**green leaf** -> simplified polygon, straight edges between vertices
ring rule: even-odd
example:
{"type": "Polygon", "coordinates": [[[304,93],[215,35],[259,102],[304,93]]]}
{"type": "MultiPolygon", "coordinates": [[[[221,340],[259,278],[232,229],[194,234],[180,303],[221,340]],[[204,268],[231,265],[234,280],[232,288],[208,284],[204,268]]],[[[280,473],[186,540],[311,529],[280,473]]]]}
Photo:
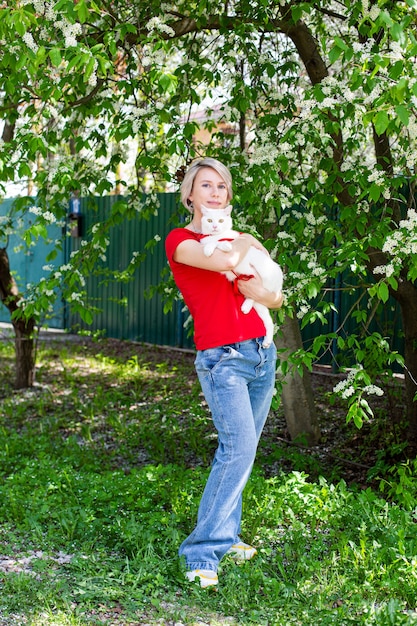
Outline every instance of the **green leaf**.
{"type": "Polygon", "coordinates": [[[331,64],[335,63],[339,58],[342,52],[341,48],[338,46],[333,46],[329,52],[328,55],[329,60],[331,64]]]}
{"type": "Polygon", "coordinates": [[[319,292],[319,288],[317,284],[315,283],[311,283],[306,286],[306,291],[309,298],[313,298],[317,296],[319,292]]]}
{"type": "Polygon", "coordinates": [[[399,42],[401,43],[405,43],[406,39],[406,37],[404,31],[404,25],[400,23],[394,22],[390,27],[390,34],[393,38],[394,40],[399,42]]]}
{"type": "Polygon", "coordinates": [[[112,67],[110,62],[108,58],[102,55],[100,55],[96,57],[99,65],[100,70],[102,75],[106,75],[108,70],[112,67]]]}
{"type": "Polygon", "coordinates": [[[18,12],[16,10],[16,12],[12,14],[11,18],[15,29],[18,34],[22,37],[25,34],[26,30],[25,24],[25,20],[22,19],[23,15],[22,11],[18,12]]]}
{"type": "Polygon", "coordinates": [[[404,65],[403,61],[397,61],[394,65],[390,66],[389,71],[389,75],[392,80],[397,80],[403,71],[404,67],[404,65]]]}
{"type": "Polygon", "coordinates": [[[29,179],[32,175],[32,174],[31,170],[28,164],[24,162],[23,162],[19,164],[18,171],[19,177],[23,178],[28,177],[29,179]]]}
{"type": "Polygon", "coordinates": [[[88,82],[94,70],[95,66],[95,59],[94,57],[90,57],[85,68],[84,75],[84,82],[88,82]]]}
{"type": "Polygon", "coordinates": [[[16,91],[16,87],[14,83],[12,81],[8,80],[5,83],[6,88],[6,92],[11,95],[13,95],[16,91]]]}
{"type": "Polygon", "coordinates": [[[409,112],[407,108],[403,105],[397,105],[395,108],[398,117],[405,126],[408,126],[409,122],[409,112]]]}
{"type": "Polygon", "coordinates": [[[75,4],[75,10],[77,14],[78,18],[81,23],[85,23],[88,20],[89,14],[88,8],[86,4],[85,0],[78,0],[77,4],[75,4]]]}
{"type": "Polygon", "coordinates": [[[53,249],[53,250],[49,252],[46,258],[47,263],[48,262],[57,258],[58,253],[57,249],[53,249]]]}
{"type": "Polygon", "coordinates": [[[341,37],[336,36],[334,39],[335,45],[337,45],[337,47],[344,51],[346,51],[348,50],[348,46],[345,42],[341,37]]]}
{"type": "Polygon", "coordinates": [[[81,307],[79,312],[82,319],[85,323],[90,324],[93,322],[93,315],[91,311],[87,309],[82,308],[81,307]]]}
{"type": "Polygon", "coordinates": [[[387,278],[387,282],[390,287],[395,291],[398,289],[398,281],[395,276],[391,276],[387,278]]]}
{"type": "Polygon", "coordinates": [[[363,419],[364,413],[361,409],[357,408],[353,414],[353,420],[355,424],[355,426],[359,429],[361,429],[363,425],[363,419]]]}
{"type": "Polygon", "coordinates": [[[46,50],[44,46],[39,46],[39,47],[36,54],[36,61],[38,65],[45,63],[46,57],[46,50]]]}
{"type": "Polygon", "coordinates": [[[349,408],[346,417],[346,423],[348,423],[352,420],[353,420],[357,428],[361,428],[363,424],[363,409],[362,411],[356,402],[349,406],[349,408]]]}
{"type": "Polygon", "coordinates": [[[47,239],[48,235],[46,225],[38,222],[31,226],[30,231],[35,238],[36,240],[40,237],[47,239]]]}
{"type": "Polygon", "coordinates": [[[360,400],[360,404],[363,409],[365,417],[367,412],[368,416],[372,418],[373,416],[373,412],[371,407],[366,399],[362,397],[360,400]]]}
{"type": "Polygon", "coordinates": [[[369,193],[369,198],[374,202],[378,201],[381,195],[381,187],[378,185],[374,183],[370,188],[369,193]]]}
{"type": "Polygon", "coordinates": [[[375,130],[378,136],[385,132],[388,127],[389,123],[389,117],[387,111],[384,110],[379,112],[374,116],[373,121],[375,129],[375,130]]]}
{"type": "Polygon", "coordinates": [[[381,282],[378,286],[377,292],[378,296],[382,301],[382,302],[386,303],[389,298],[389,290],[387,285],[385,282],[381,282]]]}
{"type": "Polygon", "coordinates": [[[299,5],[292,5],[291,8],[292,18],[294,22],[298,22],[302,17],[303,13],[303,7],[299,5]]]}
{"type": "Polygon", "coordinates": [[[173,94],[175,91],[177,83],[177,79],[174,75],[166,73],[160,73],[158,80],[160,86],[163,93],[173,94]]]}
{"type": "Polygon", "coordinates": [[[54,67],[59,67],[62,61],[62,57],[59,48],[55,47],[49,51],[49,56],[54,67]]]}
{"type": "Polygon", "coordinates": [[[265,67],[267,74],[269,78],[273,78],[275,75],[277,71],[275,67],[272,63],[267,63],[265,67]]]}
{"type": "Polygon", "coordinates": [[[395,86],[391,89],[392,101],[402,103],[407,99],[408,91],[408,80],[404,77],[399,80],[395,86]]]}
{"type": "Polygon", "coordinates": [[[236,105],[239,111],[243,113],[245,113],[250,107],[250,103],[249,99],[243,96],[236,99],[236,105]]]}

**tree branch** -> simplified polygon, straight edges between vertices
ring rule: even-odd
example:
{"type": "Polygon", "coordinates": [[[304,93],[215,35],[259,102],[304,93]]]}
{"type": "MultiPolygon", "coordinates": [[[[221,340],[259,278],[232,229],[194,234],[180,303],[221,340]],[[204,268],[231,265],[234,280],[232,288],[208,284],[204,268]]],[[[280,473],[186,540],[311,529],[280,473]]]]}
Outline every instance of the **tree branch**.
{"type": "Polygon", "coordinates": [[[97,83],[91,92],[80,98],[69,103],[68,106],[63,109],[63,112],[66,112],[74,107],[82,105],[90,102],[101,89],[105,81],[102,79],[97,79],[97,83]]]}

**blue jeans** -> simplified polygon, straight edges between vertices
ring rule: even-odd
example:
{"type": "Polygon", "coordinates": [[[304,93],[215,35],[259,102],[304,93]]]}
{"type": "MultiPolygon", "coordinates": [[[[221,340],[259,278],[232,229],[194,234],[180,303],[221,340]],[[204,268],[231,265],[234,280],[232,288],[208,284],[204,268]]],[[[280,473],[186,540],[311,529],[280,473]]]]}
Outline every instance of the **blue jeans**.
{"type": "Polygon", "coordinates": [[[242,493],[252,470],[259,439],[269,411],[275,384],[276,350],[273,343],[267,348],[262,347],[263,337],[197,352],[195,364],[196,371],[218,433],[218,444],[211,470],[199,507],[196,527],[180,547],[179,554],[185,558],[187,570],[202,569],[217,571],[218,563],[231,546],[239,540],[242,505],[242,493]]]}

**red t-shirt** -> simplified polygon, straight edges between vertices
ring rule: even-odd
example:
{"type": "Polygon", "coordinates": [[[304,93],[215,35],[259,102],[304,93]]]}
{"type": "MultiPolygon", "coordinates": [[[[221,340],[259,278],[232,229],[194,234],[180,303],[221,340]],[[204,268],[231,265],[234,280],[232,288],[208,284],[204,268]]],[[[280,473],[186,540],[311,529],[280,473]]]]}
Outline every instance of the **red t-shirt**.
{"type": "Polygon", "coordinates": [[[176,262],[173,257],[177,246],[183,241],[190,239],[200,241],[203,236],[183,228],[176,228],[168,234],[165,244],[167,257],[176,283],[194,320],[194,339],[197,350],[203,350],[223,345],[247,340],[265,335],[265,328],[263,322],[254,309],[247,314],[242,313],[241,308],[244,298],[227,278],[222,273],[198,268],[176,262]]]}

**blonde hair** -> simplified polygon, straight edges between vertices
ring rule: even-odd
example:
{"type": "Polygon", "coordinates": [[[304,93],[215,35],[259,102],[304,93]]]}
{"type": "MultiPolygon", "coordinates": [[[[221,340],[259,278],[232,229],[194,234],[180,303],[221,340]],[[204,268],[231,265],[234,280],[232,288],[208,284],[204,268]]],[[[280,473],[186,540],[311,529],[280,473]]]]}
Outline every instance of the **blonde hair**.
{"type": "Polygon", "coordinates": [[[200,169],[206,167],[214,169],[222,178],[227,186],[228,198],[229,202],[231,200],[233,195],[232,186],[232,177],[228,168],[215,158],[209,157],[194,160],[189,167],[184,177],[181,187],[181,203],[191,212],[193,212],[192,204],[189,199],[193,189],[194,180],[200,169]]]}

